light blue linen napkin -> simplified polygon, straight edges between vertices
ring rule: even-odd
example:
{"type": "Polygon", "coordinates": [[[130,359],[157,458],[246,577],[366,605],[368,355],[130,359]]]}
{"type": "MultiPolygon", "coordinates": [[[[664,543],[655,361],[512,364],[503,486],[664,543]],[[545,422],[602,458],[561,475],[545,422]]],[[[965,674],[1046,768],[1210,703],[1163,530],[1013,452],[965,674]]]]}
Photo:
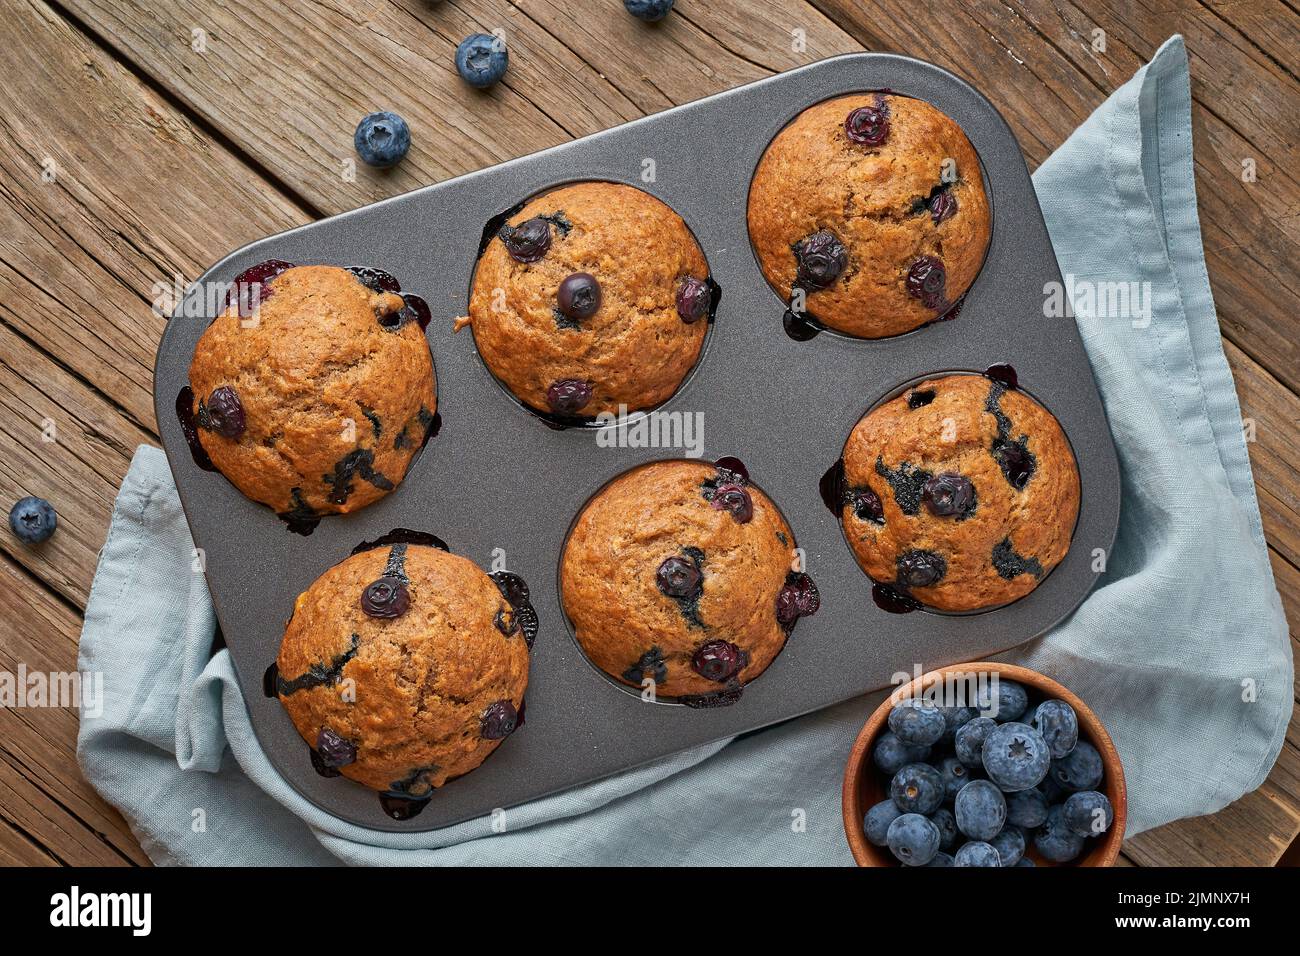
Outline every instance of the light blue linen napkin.
{"type": "MultiPolygon", "coordinates": [[[[1269,566],[1232,379],[1223,353],[1202,254],[1192,168],[1189,77],[1182,39],[1175,36],[1041,167],[1034,178],[1063,274],[1084,283],[1149,282],[1151,322],[1099,317],[1080,300],[1075,310],[1108,413],[1123,468],[1123,505],[1118,540],[1098,588],[1068,621],[1043,639],[1004,657],[1050,674],[1091,702],[1119,746],[1129,782],[1130,834],[1187,815],[1211,813],[1261,784],[1280,751],[1292,706],[1292,663],[1287,628],[1269,566]]],[[[103,713],[82,718],[78,752],[86,777],[123,813],[154,862],[185,864],[850,864],[841,822],[839,784],[850,744],[882,694],[870,695],[733,741],[698,748],[641,769],[508,811],[500,833],[485,818],[427,834],[388,834],[344,824],[305,802],[275,773],[256,743],[227,651],[211,654],[215,620],[202,575],[175,573],[190,564],[191,541],[162,452],[141,447],[120,492],[87,609],[80,651],[81,670],[104,673],[103,713]]]]}

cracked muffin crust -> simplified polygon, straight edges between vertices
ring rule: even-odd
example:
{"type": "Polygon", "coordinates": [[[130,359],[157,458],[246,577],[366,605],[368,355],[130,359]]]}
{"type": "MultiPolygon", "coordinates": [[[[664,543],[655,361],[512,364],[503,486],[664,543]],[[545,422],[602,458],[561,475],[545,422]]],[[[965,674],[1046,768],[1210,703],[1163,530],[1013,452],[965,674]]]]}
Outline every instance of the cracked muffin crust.
{"type": "Polygon", "coordinates": [[[744,686],[764,671],[781,651],[797,618],[817,611],[817,590],[806,574],[793,570],[795,541],[788,524],[768,497],[749,483],[741,463],[725,458],[715,464],[670,460],[641,466],[614,480],[585,505],[566,543],[561,564],[561,599],[578,641],[591,661],[619,682],[640,688],[653,681],[657,698],[673,698],[696,707],[734,703],[744,686]]]}
{"type": "Polygon", "coordinates": [[[1080,482],[1072,450],[1056,419],[1033,399],[1002,382],[974,374],[956,374],[920,383],[868,413],[856,424],[845,447],[842,519],[846,537],[860,565],[874,581],[891,584],[928,606],[947,611],[968,611],[1006,604],[1032,591],[1068,551],[1079,508],[1080,482]]]}
{"type": "Polygon", "coordinates": [[[401,481],[433,425],[436,408],[434,373],[426,337],[400,295],[367,286],[351,270],[330,266],[298,266],[278,273],[264,286],[256,313],[232,305],[212,323],[198,342],[189,372],[197,439],[215,466],[246,496],[294,519],[355,511],[387,494],[401,481]]]}
{"type": "Polygon", "coordinates": [[[839,96],[803,111],[773,139],[760,161],[751,184],[748,206],[749,234],[766,280],[798,311],[851,336],[875,338],[905,333],[947,314],[975,280],[990,240],[990,214],[977,155],[962,130],[951,119],[924,101],[884,92],[839,96]]]}
{"type": "Polygon", "coordinates": [[[538,412],[565,417],[586,417],[657,406],[673,394],[699,358],[712,306],[713,289],[704,255],[684,221],[663,202],[631,186],[604,182],[583,182],[550,191],[528,202],[488,243],[475,270],[468,315],[458,320],[457,328],[470,323],[478,351],[493,374],[519,399],[538,412]]]}
{"type": "Polygon", "coordinates": [[[339,773],[374,790],[411,801],[426,798],[431,790],[477,767],[517,725],[528,681],[529,651],[525,631],[502,586],[465,558],[429,546],[397,543],[357,553],[326,571],[297,599],[277,657],[275,691],[298,731],[313,750],[313,762],[326,776],[339,773]]]}

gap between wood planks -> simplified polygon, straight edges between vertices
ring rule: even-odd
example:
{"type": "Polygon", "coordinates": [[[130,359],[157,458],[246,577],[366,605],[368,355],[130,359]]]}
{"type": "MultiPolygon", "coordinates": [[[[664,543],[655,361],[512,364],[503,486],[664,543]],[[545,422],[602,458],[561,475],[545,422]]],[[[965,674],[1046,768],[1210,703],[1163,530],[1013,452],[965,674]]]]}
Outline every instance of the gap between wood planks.
{"type": "MultiPolygon", "coordinates": [[[[244,147],[220,131],[217,124],[209,121],[202,109],[189,104],[163,84],[153,79],[129,56],[120,61],[137,79],[142,81],[157,95],[166,101],[168,105],[182,113],[222,146],[226,147],[244,162],[266,178],[291,202],[311,214],[318,215],[325,211],[305,195],[300,195],[297,190],[288,187],[286,177],[274,173],[271,168],[250,156],[254,151],[244,147]]],[[[90,28],[59,4],[60,9],[102,48],[110,50],[114,49],[90,28]]],[[[744,53],[732,51],[732,55],[749,69],[770,72],[774,67],[766,65],[744,53]]],[[[536,107],[552,124],[570,134],[582,124],[571,127],[538,107],[536,107]]],[[[697,33],[712,39],[696,20],[684,14],[683,18],[697,33]]],[[[679,47],[684,56],[689,58],[696,55],[690,44],[679,47]]],[[[682,99],[670,99],[658,86],[653,86],[654,91],[668,101],[667,106],[682,99]]],[[[559,34],[550,33],[548,28],[542,27],[547,36],[559,43],[559,34]]],[[[478,8],[482,4],[454,4],[457,7],[478,8]]],[[[79,377],[80,373],[70,366],[64,365],[64,369],[79,377]]],[[[683,12],[694,11],[694,5],[682,4],[683,12]]],[[[744,79],[733,81],[723,81],[723,87],[732,86],[744,79]]],[[[524,13],[528,20],[536,25],[541,23],[531,15],[524,13]]],[[[1050,148],[1050,144],[1035,137],[1035,141],[1045,148],[1050,148]]],[[[683,99],[693,99],[702,94],[689,92],[683,99]]],[[[597,69],[590,63],[583,59],[582,64],[590,69],[597,69]]],[[[83,378],[84,385],[97,388],[92,382],[83,378]]],[[[730,51],[730,47],[719,42],[719,48],[730,51]]],[[[523,11],[524,3],[514,5],[516,9],[523,11]]],[[[1089,81],[1099,90],[1105,90],[1094,81],[1089,81]]],[[[700,37],[695,37],[693,42],[700,42],[700,37]]],[[[777,64],[776,68],[792,64],[777,64]]],[[[454,43],[454,38],[446,42],[454,43]]],[[[720,4],[725,7],[734,5],[720,4]]],[[[785,6],[803,6],[786,4],[785,6]]]]}

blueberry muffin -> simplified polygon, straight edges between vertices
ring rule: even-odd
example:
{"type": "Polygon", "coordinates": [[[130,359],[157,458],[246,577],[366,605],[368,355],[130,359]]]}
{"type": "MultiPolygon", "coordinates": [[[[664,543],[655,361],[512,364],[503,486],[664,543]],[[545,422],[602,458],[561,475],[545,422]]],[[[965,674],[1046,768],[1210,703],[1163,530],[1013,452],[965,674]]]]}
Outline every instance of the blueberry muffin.
{"type": "Polygon", "coordinates": [[[733,704],[744,686],[763,672],[781,651],[797,619],[817,612],[819,595],[809,576],[795,570],[793,533],[773,503],[748,481],[743,465],[731,458],[715,464],[667,460],[643,466],[616,478],[589,502],[574,525],[563,553],[561,569],[562,603],[589,660],[620,682],[640,688],[654,684],[656,699],[672,698],[696,707],[733,704]]]}
{"type": "Polygon", "coordinates": [[[749,234],[765,277],[791,304],[792,310],[852,336],[875,338],[907,332],[946,315],[972,284],[982,264],[990,237],[990,214],[977,155],[961,129],[951,119],[924,101],[886,93],[841,96],[806,109],[775,137],[762,158],[752,181],[748,207],[749,234]]]}
{"type": "Polygon", "coordinates": [[[258,267],[255,286],[237,285],[242,294],[203,332],[189,370],[190,393],[182,400],[181,417],[213,465],[248,497],[294,519],[307,520],[323,514],[352,512],[395,489],[436,422],[435,380],[431,356],[421,325],[428,308],[417,297],[397,295],[395,280],[376,270],[269,263],[258,267]]]}
{"type": "Polygon", "coordinates": [[[495,581],[470,561],[436,547],[399,541],[356,553],[322,574],[297,600],[276,660],[273,690],[312,751],[312,762],[325,776],[342,775],[384,794],[389,813],[411,812],[411,801],[424,801],[433,789],[477,767],[519,724],[528,680],[530,635],[535,634],[535,617],[511,575],[495,581]]]}
{"type": "Polygon", "coordinates": [[[1001,382],[981,375],[957,374],[921,383],[868,413],[856,424],[845,447],[841,516],[848,541],[865,573],[934,608],[949,611],[968,611],[1006,604],[1029,593],[1063,559],[1069,547],[1079,507],[1080,482],[1072,450],[1056,419],[1033,399],[1001,382]]]}
{"type": "Polygon", "coordinates": [[[457,329],[471,324],[477,349],[490,370],[522,402],[541,413],[567,418],[587,418],[603,413],[652,408],[672,396],[699,356],[714,303],[714,289],[703,252],[683,220],[661,201],[637,189],[607,182],[584,182],[547,192],[529,202],[488,241],[475,272],[468,316],[457,320],[457,329]]]}

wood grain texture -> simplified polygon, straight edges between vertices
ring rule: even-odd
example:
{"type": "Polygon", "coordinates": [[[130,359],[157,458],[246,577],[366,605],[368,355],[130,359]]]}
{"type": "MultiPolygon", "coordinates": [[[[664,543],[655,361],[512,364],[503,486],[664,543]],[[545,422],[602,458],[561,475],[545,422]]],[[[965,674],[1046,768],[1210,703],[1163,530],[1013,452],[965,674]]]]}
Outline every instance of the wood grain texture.
{"type": "MultiPolygon", "coordinates": [[[[35,492],[59,503],[61,530],[43,549],[23,548],[0,526],[0,584],[18,601],[35,592],[39,614],[0,598],[0,669],[41,659],[51,668],[72,666],[79,620],[118,484],[136,443],[153,440],[152,360],[163,320],[151,307],[157,282],[195,275],[219,256],[253,238],[529,152],[834,54],[864,48],[920,55],[969,78],[1000,106],[1035,167],[1174,31],[1186,35],[1192,63],[1196,177],[1209,272],[1244,415],[1256,424],[1250,454],[1278,587],[1291,621],[1300,623],[1300,349],[1291,312],[1300,287],[1300,190],[1296,184],[1300,15],[1278,0],[1097,0],[973,0],[934,11],[902,0],[680,0],[666,22],[648,26],[622,14],[615,0],[367,0],[277,4],[267,1],[0,0],[0,35],[13,39],[0,66],[0,342],[0,488],[7,500],[35,492]],[[356,119],[378,108],[395,109],[411,121],[415,141],[408,160],[392,171],[348,170],[356,119]],[[468,89],[455,75],[451,55],[461,36],[503,29],[512,55],[507,79],[487,93],[468,89]],[[56,422],[58,442],[40,441],[45,420],[56,422]],[[1253,159],[1259,178],[1243,183],[1242,160],[1253,159]],[[1095,28],[1106,31],[1105,53],[1091,47],[1095,28]],[[40,178],[47,158],[57,171],[52,183],[40,178]]],[[[0,863],[141,862],[143,857],[124,826],[81,779],[72,760],[76,715],[56,710],[0,714],[0,863]]],[[[1179,822],[1128,841],[1120,863],[1272,863],[1300,828],[1300,754],[1296,724],[1267,785],[1214,817],[1179,822]]]]}

